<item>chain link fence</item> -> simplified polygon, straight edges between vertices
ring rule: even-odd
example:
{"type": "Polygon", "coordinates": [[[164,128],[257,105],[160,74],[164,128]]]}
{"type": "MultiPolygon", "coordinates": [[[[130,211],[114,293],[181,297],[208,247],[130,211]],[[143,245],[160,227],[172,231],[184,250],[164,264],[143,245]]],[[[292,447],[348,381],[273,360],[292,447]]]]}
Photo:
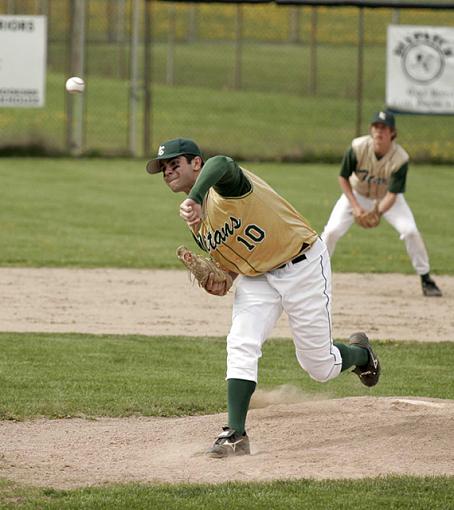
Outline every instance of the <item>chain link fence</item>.
{"type": "MultiPolygon", "coordinates": [[[[195,138],[208,155],[221,152],[243,159],[302,161],[317,160],[337,162],[353,137],[366,131],[372,112],[385,107],[386,42],[387,26],[391,23],[415,25],[454,26],[454,11],[383,8],[280,6],[273,3],[241,4],[166,2],[134,0],[0,0],[0,15],[46,15],[48,22],[46,105],[42,108],[0,108],[0,150],[4,154],[17,151],[85,155],[126,155],[148,158],[159,141],[179,136],[195,138]],[[69,96],[63,89],[68,76],[82,74],[87,84],[84,96],[69,96]]],[[[450,116],[423,116],[399,115],[397,120],[400,141],[417,161],[450,162],[454,160],[454,118],[450,116]]]]}

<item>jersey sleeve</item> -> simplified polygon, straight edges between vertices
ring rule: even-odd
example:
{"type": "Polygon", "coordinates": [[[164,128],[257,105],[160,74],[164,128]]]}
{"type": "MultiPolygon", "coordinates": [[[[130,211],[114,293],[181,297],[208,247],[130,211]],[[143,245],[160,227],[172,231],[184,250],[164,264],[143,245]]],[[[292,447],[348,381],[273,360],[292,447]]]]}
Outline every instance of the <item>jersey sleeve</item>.
{"type": "Polygon", "coordinates": [[[357,167],[357,159],[353,147],[350,147],[345,153],[343,157],[341,165],[340,176],[341,176],[348,180],[357,167]]]}
{"type": "Polygon", "coordinates": [[[251,190],[251,184],[237,163],[230,157],[219,155],[208,159],[204,165],[195,183],[188,196],[188,197],[201,205],[208,191],[212,186],[221,196],[228,197],[236,197],[241,196],[251,190]]]}
{"type": "Polygon", "coordinates": [[[406,185],[406,178],[408,170],[408,162],[402,165],[398,170],[391,175],[388,187],[388,190],[393,193],[404,193],[406,185]]]}

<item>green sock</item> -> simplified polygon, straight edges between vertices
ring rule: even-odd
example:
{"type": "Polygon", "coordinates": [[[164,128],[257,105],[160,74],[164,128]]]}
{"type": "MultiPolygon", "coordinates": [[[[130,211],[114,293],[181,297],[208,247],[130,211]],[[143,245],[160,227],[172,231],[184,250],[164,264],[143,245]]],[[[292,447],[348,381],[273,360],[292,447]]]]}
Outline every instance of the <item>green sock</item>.
{"type": "Polygon", "coordinates": [[[256,383],[253,381],[238,379],[228,379],[227,398],[228,396],[228,426],[241,434],[243,434],[245,430],[245,423],[251,397],[255,390],[256,383]]]}
{"type": "Polygon", "coordinates": [[[339,350],[341,354],[342,360],[342,367],[341,371],[344,371],[349,368],[353,366],[363,366],[367,364],[369,359],[368,351],[364,348],[360,347],[356,345],[348,345],[340,343],[334,342],[334,344],[339,350]]]}

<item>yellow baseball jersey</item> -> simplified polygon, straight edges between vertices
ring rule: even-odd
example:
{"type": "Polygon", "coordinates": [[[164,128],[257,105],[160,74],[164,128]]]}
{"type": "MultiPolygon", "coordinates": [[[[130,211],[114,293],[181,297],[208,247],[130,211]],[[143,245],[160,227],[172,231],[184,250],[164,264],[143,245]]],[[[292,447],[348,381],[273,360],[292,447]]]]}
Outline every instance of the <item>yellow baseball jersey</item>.
{"type": "Polygon", "coordinates": [[[316,232],[294,207],[273,190],[266,182],[250,172],[242,168],[242,170],[251,184],[250,192],[238,197],[223,197],[211,186],[203,201],[203,220],[196,237],[198,244],[206,250],[225,269],[241,274],[253,276],[267,272],[294,258],[301,250],[304,242],[311,246],[317,238],[316,232]]]}
{"type": "Polygon", "coordinates": [[[350,181],[352,188],[362,195],[370,198],[377,199],[383,198],[389,188],[389,183],[395,173],[405,164],[409,162],[409,157],[406,151],[397,143],[393,142],[389,151],[382,158],[377,159],[373,147],[373,139],[369,134],[352,140],[352,149],[357,161],[357,166],[355,171],[350,177],[350,181]]]}

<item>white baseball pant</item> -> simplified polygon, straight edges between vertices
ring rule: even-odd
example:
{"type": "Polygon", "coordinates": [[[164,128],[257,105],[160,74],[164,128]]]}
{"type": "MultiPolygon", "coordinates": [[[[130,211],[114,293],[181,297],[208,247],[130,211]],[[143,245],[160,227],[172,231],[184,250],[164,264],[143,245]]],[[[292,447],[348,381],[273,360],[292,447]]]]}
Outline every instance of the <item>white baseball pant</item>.
{"type": "Polygon", "coordinates": [[[324,242],[319,238],[306,253],[306,259],[295,264],[289,262],[283,268],[274,270],[256,277],[240,276],[237,281],[232,314],[232,326],[227,339],[227,379],[235,378],[258,382],[258,361],[262,354],[262,347],[283,311],[287,313],[295,347],[297,360],[301,366],[312,378],[321,382],[327,381],[338,376],[341,371],[342,361],[339,350],[332,342],[331,319],[331,271],[329,254],[324,242]]]}
{"type": "MultiPolygon", "coordinates": [[[[428,255],[422,238],[417,226],[412,212],[402,193],[398,194],[394,204],[383,216],[395,229],[399,233],[400,237],[405,243],[406,249],[417,275],[429,274],[430,268],[428,255]]],[[[342,194],[333,209],[327,223],[321,236],[327,245],[331,258],[334,252],[337,241],[348,231],[354,221],[351,204],[346,196],[342,194]]],[[[374,206],[374,200],[363,196],[353,190],[353,192],[360,206],[366,210],[371,210],[374,206]]]]}

